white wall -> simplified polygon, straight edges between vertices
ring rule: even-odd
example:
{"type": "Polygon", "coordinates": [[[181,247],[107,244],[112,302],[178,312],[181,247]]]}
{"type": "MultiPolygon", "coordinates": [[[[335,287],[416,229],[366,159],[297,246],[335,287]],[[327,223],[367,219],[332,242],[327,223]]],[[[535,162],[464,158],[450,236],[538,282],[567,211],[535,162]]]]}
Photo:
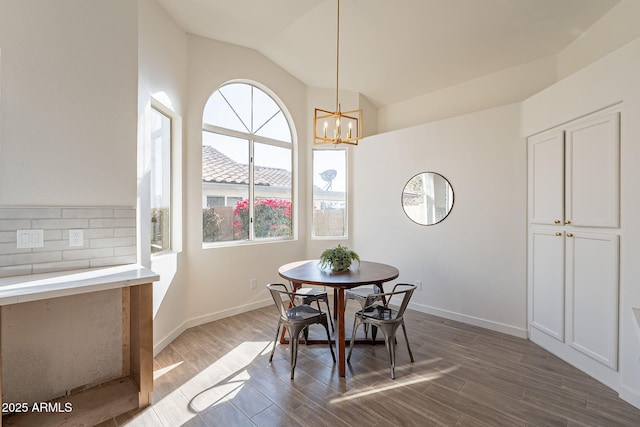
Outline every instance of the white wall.
{"type": "Polygon", "coordinates": [[[154,0],[139,0],[139,63],[138,130],[139,134],[138,153],[138,192],[140,196],[138,203],[140,242],[150,242],[150,213],[149,198],[143,196],[149,194],[149,162],[148,143],[150,136],[148,122],[152,99],[163,108],[171,112],[174,129],[172,160],[173,209],[172,216],[172,244],[174,252],[151,258],[149,244],[140,244],[140,262],[160,275],[160,280],[154,284],[153,301],[154,325],[154,347],[159,350],[181,332],[180,328],[186,317],[186,305],[188,281],[188,272],[186,268],[186,254],[182,249],[184,230],[182,195],[183,191],[182,168],[184,144],[182,118],[186,115],[187,59],[187,35],[154,0]]]}
{"type": "Polygon", "coordinates": [[[526,207],[526,149],[519,130],[519,104],[506,106],[460,116],[366,138],[354,153],[353,210],[354,249],[365,259],[389,263],[398,267],[400,272],[399,282],[422,281],[424,290],[414,293],[412,308],[519,336],[526,336],[526,238],[525,229],[526,207]],[[411,176],[423,171],[439,172],[449,180],[454,190],[454,204],[451,214],[441,223],[431,226],[419,226],[406,217],[400,203],[402,190],[411,176]]]}
{"type": "Polygon", "coordinates": [[[185,252],[188,257],[189,284],[185,327],[273,303],[265,289],[266,283],[283,280],[276,274],[278,266],[298,259],[305,254],[305,222],[306,208],[310,202],[306,194],[308,182],[306,178],[308,142],[310,129],[306,111],[307,90],[306,86],[256,51],[195,36],[188,35],[188,117],[185,123],[185,217],[186,231],[185,252]],[[245,79],[259,84],[269,92],[277,95],[293,117],[295,127],[294,132],[298,139],[297,149],[300,153],[294,166],[300,171],[294,190],[297,206],[297,219],[302,223],[300,240],[258,244],[250,244],[230,247],[202,248],[201,173],[201,132],[203,108],[208,98],[219,86],[233,79],[245,79]],[[251,291],[249,284],[251,279],[257,279],[258,288],[251,291]]]}
{"type": "MultiPolygon", "coordinates": [[[[0,91],[0,206],[118,206],[132,208],[136,203],[137,54],[138,5],[128,0],[96,1],[59,0],[54,2],[1,0],[0,5],[1,86],[0,91]]],[[[11,401],[51,399],[70,389],[112,377],[121,371],[122,361],[117,358],[102,359],[95,354],[100,349],[91,343],[96,336],[109,349],[121,349],[121,329],[99,316],[82,323],[93,307],[100,307],[102,313],[119,313],[121,309],[120,291],[111,291],[3,309],[3,368],[10,372],[36,373],[45,379],[24,390],[25,375],[3,377],[3,395],[11,401]],[[73,348],[73,363],[69,363],[69,350],[73,348]],[[19,327],[10,328],[11,320],[19,322],[19,327]],[[103,329],[92,329],[98,323],[103,329]]]]}
{"type": "Polygon", "coordinates": [[[2,50],[2,84],[0,102],[0,204],[10,205],[81,206],[135,206],[136,194],[135,173],[137,70],[137,3],[124,0],[105,2],[64,0],[53,2],[3,0],[0,6],[0,46],[2,50]]]}
{"type": "Polygon", "coordinates": [[[640,216],[640,197],[637,190],[640,179],[640,169],[637,162],[640,157],[640,63],[640,38],[628,44],[525,101],[522,113],[522,131],[525,136],[550,128],[615,103],[622,102],[621,131],[621,170],[620,311],[620,349],[621,397],[640,407],[640,362],[638,358],[640,351],[640,318],[635,317],[633,309],[640,308],[640,270],[636,267],[640,256],[640,224],[637,220],[640,216]]]}

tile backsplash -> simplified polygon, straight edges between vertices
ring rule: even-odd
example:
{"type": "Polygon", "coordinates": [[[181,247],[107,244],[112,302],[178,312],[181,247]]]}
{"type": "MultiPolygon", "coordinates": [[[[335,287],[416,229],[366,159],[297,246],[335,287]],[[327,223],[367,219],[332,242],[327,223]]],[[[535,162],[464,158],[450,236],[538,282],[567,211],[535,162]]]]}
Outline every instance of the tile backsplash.
{"type": "Polygon", "coordinates": [[[135,263],[137,259],[136,248],[136,212],[135,208],[109,207],[0,207],[0,277],[4,277],[125,264],[135,263]],[[42,229],[44,234],[44,247],[17,249],[17,230],[28,230],[42,229]],[[83,230],[83,246],[69,246],[69,230],[83,230]]]}

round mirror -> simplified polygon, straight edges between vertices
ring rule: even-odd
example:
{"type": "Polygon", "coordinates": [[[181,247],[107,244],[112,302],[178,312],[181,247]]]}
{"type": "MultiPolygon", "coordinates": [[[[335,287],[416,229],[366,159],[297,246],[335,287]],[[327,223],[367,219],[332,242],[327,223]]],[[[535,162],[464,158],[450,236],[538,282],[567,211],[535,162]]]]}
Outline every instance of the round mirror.
{"type": "Polygon", "coordinates": [[[452,188],[448,180],[438,173],[430,172],[422,172],[414,176],[408,181],[403,190],[402,197],[402,204],[405,214],[414,222],[421,225],[433,225],[439,223],[447,217],[453,206],[454,197],[452,188]]]}

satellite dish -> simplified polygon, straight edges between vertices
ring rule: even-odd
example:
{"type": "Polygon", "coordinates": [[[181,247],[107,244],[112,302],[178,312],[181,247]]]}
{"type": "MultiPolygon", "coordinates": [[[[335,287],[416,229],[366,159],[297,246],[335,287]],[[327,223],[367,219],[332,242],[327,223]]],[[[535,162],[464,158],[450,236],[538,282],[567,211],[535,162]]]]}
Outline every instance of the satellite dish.
{"type": "Polygon", "coordinates": [[[324,171],[319,174],[320,176],[327,184],[324,188],[325,192],[331,189],[333,178],[334,180],[337,175],[337,171],[333,169],[329,169],[324,171]]]}

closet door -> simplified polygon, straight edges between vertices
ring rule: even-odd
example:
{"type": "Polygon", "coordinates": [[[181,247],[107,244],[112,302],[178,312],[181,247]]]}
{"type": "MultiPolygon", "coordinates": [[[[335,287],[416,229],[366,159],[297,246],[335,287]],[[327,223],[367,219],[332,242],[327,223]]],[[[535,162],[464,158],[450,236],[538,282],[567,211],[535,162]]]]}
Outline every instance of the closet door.
{"type": "Polygon", "coordinates": [[[528,138],[529,202],[529,217],[531,223],[540,224],[561,224],[564,219],[564,131],[547,132],[528,138]]]}
{"type": "Polygon", "coordinates": [[[615,370],[617,369],[618,329],[618,291],[619,247],[617,235],[580,232],[568,232],[566,237],[567,253],[567,343],[573,348],[615,370]]]}
{"type": "Polygon", "coordinates": [[[615,112],[598,116],[593,116],[576,121],[566,128],[566,152],[565,188],[566,201],[565,206],[566,222],[576,226],[613,227],[619,226],[619,113],[615,112]]]}
{"type": "Polygon", "coordinates": [[[531,266],[529,273],[531,307],[532,313],[531,326],[551,336],[559,341],[564,342],[565,312],[565,275],[564,264],[565,253],[564,232],[548,228],[536,227],[531,229],[530,240],[531,266]]]}

